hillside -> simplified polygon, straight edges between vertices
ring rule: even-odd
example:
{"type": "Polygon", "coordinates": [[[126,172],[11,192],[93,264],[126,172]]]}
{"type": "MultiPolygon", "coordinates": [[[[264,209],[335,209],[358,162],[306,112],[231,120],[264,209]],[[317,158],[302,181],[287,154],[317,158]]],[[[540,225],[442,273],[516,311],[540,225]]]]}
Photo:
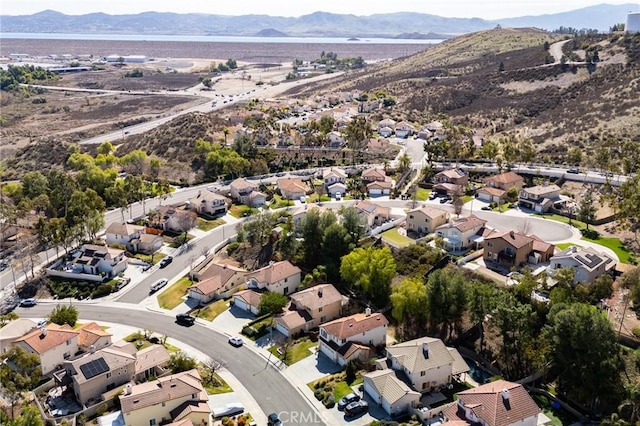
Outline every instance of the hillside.
{"type": "Polygon", "coordinates": [[[545,64],[553,61],[543,46],[545,41],[552,43],[559,40],[558,36],[533,29],[496,29],[458,37],[413,56],[382,64],[347,76],[324,87],[313,86],[300,94],[304,96],[320,90],[360,90],[370,92],[381,90],[396,96],[398,101],[390,115],[420,123],[431,114],[446,113],[456,123],[484,130],[487,137],[509,135],[532,138],[541,152],[562,160],[570,146],[585,148],[587,154],[594,149],[594,141],[616,138],[640,142],[640,99],[637,95],[640,73],[640,35],[622,37],[612,36],[584,37],[576,40],[576,49],[572,51],[573,42],[569,41],[565,47],[565,54],[577,60],[575,64],[545,64]],[[583,63],[586,48],[599,53],[600,61],[594,64],[583,63]]]}

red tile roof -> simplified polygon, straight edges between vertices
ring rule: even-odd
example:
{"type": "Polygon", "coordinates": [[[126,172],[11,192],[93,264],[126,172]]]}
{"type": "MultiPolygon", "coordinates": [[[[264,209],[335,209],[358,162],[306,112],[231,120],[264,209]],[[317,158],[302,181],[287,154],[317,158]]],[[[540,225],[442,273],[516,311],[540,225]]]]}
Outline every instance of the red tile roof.
{"type": "Polygon", "coordinates": [[[15,343],[20,342],[24,342],[35,352],[39,354],[45,353],[51,349],[77,337],[79,333],[66,324],[62,326],[55,324],[48,324],[43,330],[37,329],[14,341],[15,343]]]}
{"type": "Polygon", "coordinates": [[[301,273],[301,269],[287,261],[282,261],[280,262],[276,262],[257,270],[247,274],[247,279],[253,278],[260,283],[265,284],[274,284],[284,279],[301,273]]]}
{"type": "Polygon", "coordinates": [[[332,335],[339,339],[344,339],[387,325],[388,321],[384,315],[380,313],[373,313],[369,315],[365,313],[360,313],[347,317],[341,318],[325,323],[321,325],[327,333],[332,335]]]}

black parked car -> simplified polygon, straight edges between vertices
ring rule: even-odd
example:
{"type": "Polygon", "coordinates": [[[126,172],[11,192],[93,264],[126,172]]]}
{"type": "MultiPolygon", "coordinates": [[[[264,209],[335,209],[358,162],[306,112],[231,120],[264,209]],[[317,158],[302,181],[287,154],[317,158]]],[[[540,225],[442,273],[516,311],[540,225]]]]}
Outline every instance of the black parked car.
{"type": "Polygon", "coordinates": [[[171,256],[167,256],[163,258],[159,263],[160,268],[163,268],[170,264],[173,260],[173,257],[171,256]]]}
{"type": "Polygon", "coordinates": [[[358,414],[363,413],[368,411],[368,404],[367,402],[363,400],[359,400],[359,401],[354,402],[346,406],[345,410],[345,414],[348,416],[353,416],[358,414]]]}
{"type": "Polygon", "coordinates": [[[282,426],[283,424],[279,417],[277,413],[270,413],[268,416],[268,426],[282,426]]]}
{"type": "Polygon", "coordinates": [[[179,323],[187,325],[193,325],[195,322],[195,317],[185,313],[180,313],[176,315],[176,321],[179,323]]]}

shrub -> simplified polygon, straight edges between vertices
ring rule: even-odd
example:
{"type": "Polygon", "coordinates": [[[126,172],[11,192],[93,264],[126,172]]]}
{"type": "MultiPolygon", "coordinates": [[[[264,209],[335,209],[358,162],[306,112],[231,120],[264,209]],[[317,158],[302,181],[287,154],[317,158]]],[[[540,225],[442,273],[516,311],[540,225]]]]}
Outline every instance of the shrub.
{"type": "Polygon", "coordinates": [[[227,253],[231,255],[232,254],[238,249],[240,244],[237,242],[233,242],[229,244],[228,243],[226,250],[227,248],[227,253]]]}
{"type": "Polygon", "coordinates": [[[97,415],[100,416],[104,415],[108,410],[108,406],[106,402],[104,402],[97,407],[96,412],[97,415]]]}
{"type": "Polygon", "coordinates": [[[251,326],[244,326],[241,333],[249,337],[253,336],[259,332],[254,328],[251,326]]]}
{"type": "Polygon", "coordinates": [[[640,338],[640,327],[636,327],[632,329],[632,334],[637,337],[640,338]]]}
{"type": "Polygon", "coordinates": [[[101,284],[92,292],[91,296],[92,298],[96,298],[108,295],[112,292],[112,286],[108,284],[101,284]]]}
{"type": "Polygon", "coordinates": [[[316,389],[314,392],[314,397],[318,400],[320,401],[323,400],[323,393],[322,389],[316,389]]]}

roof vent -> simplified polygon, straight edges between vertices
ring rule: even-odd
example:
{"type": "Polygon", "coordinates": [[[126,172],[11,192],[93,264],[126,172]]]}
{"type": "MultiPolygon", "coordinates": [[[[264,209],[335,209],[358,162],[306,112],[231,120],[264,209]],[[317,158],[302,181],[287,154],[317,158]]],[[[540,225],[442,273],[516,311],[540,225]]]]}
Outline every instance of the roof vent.
{"type": "Polygon", "coordinates": [[[516,238],[515,237],[515,234],[513,230],[509,232],[509,234],[512,239],[516,238]]]}
{"type": "Polygon", "coordinates": [[[91,345],[89,349],[90,349],[90,353],[95,353],[96,351],[96,347],[95,345],[91,345]]]}
{"type": "Polygon", "coordinates": [[[321,287],[318,291],[318,297],[321,298],[323,297],[323,293],[321,287]]]}

